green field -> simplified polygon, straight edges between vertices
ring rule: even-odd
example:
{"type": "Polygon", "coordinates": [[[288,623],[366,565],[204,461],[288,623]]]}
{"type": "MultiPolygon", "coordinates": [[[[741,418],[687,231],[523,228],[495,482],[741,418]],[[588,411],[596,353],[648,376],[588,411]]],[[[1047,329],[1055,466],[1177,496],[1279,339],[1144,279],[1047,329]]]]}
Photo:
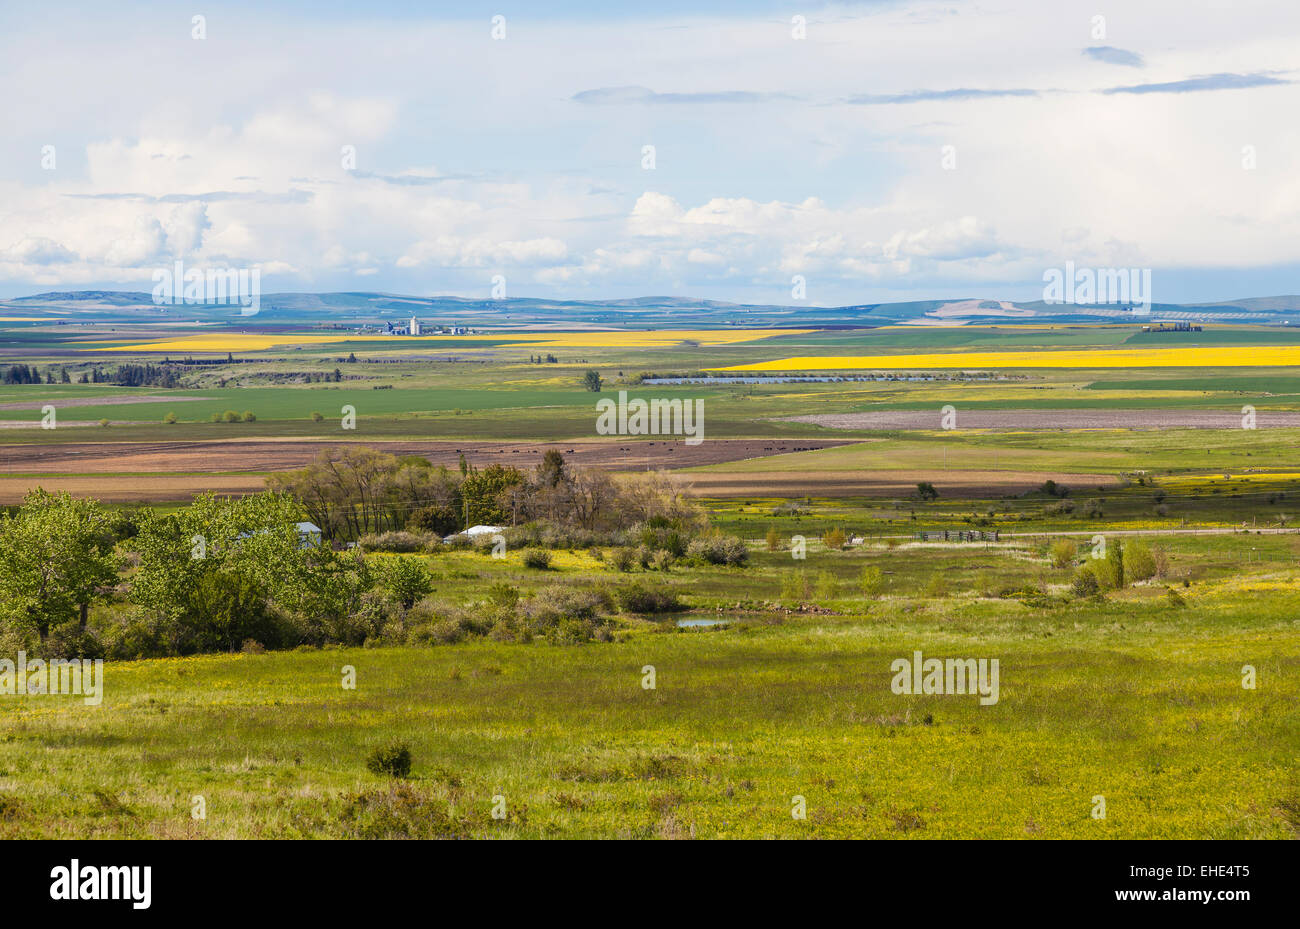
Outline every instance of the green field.
{"type": "MultiPolygon", "coordinates": [[[[806,569],[836,574],[841,590],[823,601],[833,614],[809,615],[756,608],[794,567],[784,555],[760,556],[754,567],[713,573],[671,572],[667,582],[689,591],[695,614],[730,618],[731,626],[687,632],[634,620],[614,643],[577,646],[475,642],[430,647],[338,649],[109,663],[102,706],[63,697],[7,698],[0,769],[0,836],[182,837],[489,836],[541,837],[1284,838],[1300,836],[1300,655],[1294,537],[1274,537],[1252,574],[1287,581],[1283,588],[1252,590],[1217,546],[1177,546],[1175,573],[1195,576],[1183,607],[1169,608],[1161,586],[1133,589],[1103,602],[1036,606],[979,596],[972,586],[1037,576],[1058,583],[1061,573],[998,549],[929,547],[810,553],[806,569]],[[890,692],[890,662],[913,653],[1000,659],[1000,702],[982,707],[975,696],[904,696],[890,692]],[[409,744],[415,761],[410,779],[394,783],[364,769],[369,750],[395,739],[409,744]],[[864,562],[889,571],[886,592],[867,601],[852,591],[852,578],[864,562]],[[915,595],[917,582],[942,571],[950,589],[941,597],[915,595]],[[1240,685],[1246,663],[1258,669],[1257,690],[1240,685]],[[207,821],[190,819],[195,796],[205,797],[207,821]],[[356,668],[356,690],[341,687],[343,666],[356,668]],[[492,819],[493,797],[505,797],[506,819],[492,819]],[[791,816],[795,796],[805,797],[807,819],[791,816]],[[646,665],[655,668],[655,689],[641,687],[646,665]],[[1105,798],[1106,819],[1091,817],[1097,795],[1105,798]]],[[[484,556],[461,555],[437,566],[451,596],[468,596],[491,576],[530,580],[484,556]]],[[[584,584],[586,571],[572,571],[564,582],[584,584]]]]}
{"type": "MultiPolygon", "coordinates": [[[[1199,410],[1300,410],[1300,378],[1293,369],[1032,370],[820,382],[646,386],[642,375],[683,375],[786,355],[974,349],[1068,349],[1167,344],[1176,337],[1122,325],[958,329],[890,328],[792,333],[749,345],[556,349],[556,363],[529,363],[537,349],[492,340],[413,354],[382,340],[264,352],[182,368],[179,388],[0,384],[0,457],[9,479],[48,477],[8,465],[20,447],[133,441],[157,448],[235,439],[451,439],[565,441],[595,440],[595,402],[624,390],[636,398],[703,398],[706,438],[852,439],[842,447],[767,455],[685,470],[680,477],[751,480],[754,493],[702,500],[710,529],[744,538],[751,554],[746,568],[679,560],[663,570],[615,570],[607,543],[555,548],[549,571],[469,550],[417,554],[434,579],[425,614],[472,616],[494,585],[511,584],[527,597],[553,590],[615,591],[637,582],[675,593],[681,608],[648,616],[616,608],[610,640],[578,644],[441,637],[435,622],[387,629],[362,648],[332,646],[106,662],[103,704],[45,695],[0,698],[0,838],[25,837],[1298,838],[1300,830],[1300,599],[1300,428],[880,431],[828,428],[788,417],[884,410],[1199,410]],[[1001,697],[894,694],[890,664],[919,650],[927,657],[998,659],[1001,697]],[[1168,559],[1157,576],[1090,596],[1072,584],[1097,535],[1138,545],[1137,532],[1168,559]],[[964,496],[944,482],[962,472],[1080,475],[1052,494],[1036,484],[964,496]],[[874,497],[826,495],[822,481],[843,475],[898,477],[904,490],[874,497]],[[411,776],[394,780],[366,769],[371,751],[399,741],[411,747],[411,776]],[[915,543],[915,532],[942,529],[998,530],[999,543],[915,543]],[[832,529],[862,541],[831,551],[821,540],[832,529]],[[211,423],[224,410],[255,412],[256,422],[211,423]],[[357,428],[343,436],[338,419],[344,404],[357,408],[357,428]],[[58,429],[36,429],[45,402],[58,408],[58,429]],[[935,500],[912,492],[921,472],[939,488],[935,500]],[[1064,541],[1072,563],[1054,568],[1050,545],[1064,541]],[[605,379],[600,395],[580,383],[590,367],[605,379]],[[791,557],[795,536],[807,540],[807,560],[791,557]],[[356,690],[341,686],[344,665],[356,669],[356,690]],[[796,479],[777,494],[764,475],[796,479]],[[206,803],[206,820],[191,818],[196,796],[206,803]],[[1255,689],[1242,687],[1244,666],[1255,669],[1255,689]],[[724,624],[678,629],[678,620],[724,624]]],[[[18,362],[74,376],[160,358],[92,353],[90,346],[129,338],[129,327],[101,325],[68,330],[12,324],[0,332],[18,362]]],[[[1176,344],[1275,344],[1300,332],[1214,326],[1176,344]]],[[[93,607],[90,629],[107,630],[129,613],[125,584],[93,607]]],[[[154,474],[206,476],[188,467],[126,474],[146,487],[154,474]]]]}

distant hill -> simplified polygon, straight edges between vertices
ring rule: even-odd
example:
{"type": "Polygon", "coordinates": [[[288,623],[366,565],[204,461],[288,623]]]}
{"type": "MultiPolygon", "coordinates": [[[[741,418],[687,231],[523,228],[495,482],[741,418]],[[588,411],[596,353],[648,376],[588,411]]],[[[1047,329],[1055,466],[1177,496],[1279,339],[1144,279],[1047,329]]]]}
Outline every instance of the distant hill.
{"type": "MultiPolygon", "coordinates": [[[[765,327],[1008,324],[1038,322],[1073,323],[1135,322],[1148,320],[1128,307],[1107,305],[1048,304],[1042,301],[1018,302],[979,298],[863,304],[837,307],[798,305],[752,305],[674,296],[649,296],[596,301],[519,298],[497,301],[449,296],[430,297],[368,292],[263,294],[257,320],[275,323],[327,322],[343,324],[403,320],[414,314],[428,325],[506,326],[655,327],[722,326],[765,327]]],[[[32,316],[83,320],[136,321],[165,319],[250,320],[235,306],[212,304],[154,306],[150,293],[125,291],[74,291],[48,293],[0,301],[0,308],[32,316]]],[[[1279,325],[1300,320],[1300,296],[1289,295],[1193,304],[1153,304],[1149,318],[1279,325]]]]}

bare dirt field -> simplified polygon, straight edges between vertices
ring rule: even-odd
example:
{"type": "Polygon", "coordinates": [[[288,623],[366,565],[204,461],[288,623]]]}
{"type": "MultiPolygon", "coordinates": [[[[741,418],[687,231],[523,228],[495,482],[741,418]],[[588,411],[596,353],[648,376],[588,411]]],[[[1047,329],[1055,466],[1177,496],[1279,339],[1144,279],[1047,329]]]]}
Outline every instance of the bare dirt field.
{"type": "Polygon", "coordinates": [[[182,500],[201,490],[242,493],[262,489],[263,474],[302,467],[324,449],[353,443],[397,455],[418,455],[454,469],[462,453],[478,468],[497,462],[527,469],[535,465],[549,448],[558,449],[570,463],[619,471],[687,468],[848,444],[833,440],[712,440],[693,447],[678,441],[535,443],[409,441],[348,443],[270,439],[165,443],[74,443],[55,445],[0,444],[0,503],[17,502],[28,489],[37,486],[97,497],[105,501],[182,500]]]}
{"type": "MultiPolygon", "coordinates": [[[[1239,408],[1220,410],[1159,409],[1119,410],[1115,409],[1001,410],[957,410],[956,429],[1020,430],[1120,429],[1200,428],[1205,429],[1242,429],[1242,415],[1239,408]]],[[[941,412],[937,409],[921,411],[883,410],[841,414],[823,414],[789,417],[787,421],[804,422],[837,429],[936,430],[941,428],[941,412]]],[[[1256,416],[1257,427],[1300,427],[1300,412],[1259,411],[1256,416]]]]}
{"type": "Polygon", "coordinates": [[[943,497],[992,498],[1021,493],[1038,488],[1048,479],[1074,486],[1117,487],[1115,475],[1034,471],[950,470],[851,471],[694,472],[684,476],[694,494],[709,497],[846,497],[869,496],[902,497],[915,493],[917,482],[930,481],[943,497]]]}

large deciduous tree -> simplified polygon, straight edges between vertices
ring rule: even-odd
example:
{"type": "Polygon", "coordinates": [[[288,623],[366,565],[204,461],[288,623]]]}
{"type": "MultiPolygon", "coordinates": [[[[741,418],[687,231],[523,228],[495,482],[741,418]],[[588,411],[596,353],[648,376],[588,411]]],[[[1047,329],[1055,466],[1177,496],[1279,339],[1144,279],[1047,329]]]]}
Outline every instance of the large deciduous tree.
{"type": "Polygon", "coordinates": [[[17,512],[0,517],[0,616],[24,633],[35,633],[43,644],[54,627],[76,620],[84,631],[90,604],[116,582],[117,559],[114,553],[115,537],[110,516],[93,500],[74,499],[67,493],[54,495],[39,488],[27,494],[17,512]]]}

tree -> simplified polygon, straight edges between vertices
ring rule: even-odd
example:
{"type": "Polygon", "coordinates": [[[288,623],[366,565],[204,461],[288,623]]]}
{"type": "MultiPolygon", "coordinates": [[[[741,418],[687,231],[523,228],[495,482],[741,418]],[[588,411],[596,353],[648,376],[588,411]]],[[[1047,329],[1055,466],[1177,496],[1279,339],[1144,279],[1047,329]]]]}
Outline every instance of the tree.
{"type": "Polygon", "coordinates": [[[462,481],[460,487],[467,527],[477,524],[498,524],[506,521],[504,494],[508,489],[524,483],[524,475],[515,468],[493,464],[480,471],[472,471],[462,481]]]}
{"type": "Polygon", "coordinates": [[[418,558],[398,556],[384,560],[381,572],[383,585],[401,605],[405,609],[409,610],[415,603],[434,589],[431,576],[423,563],[418,558]]]}
{"type": "Polygon", "coordinates": [[[1108,545],[1105,559],[1113,586],[1117,589],[1123,589],[1126,585],[1124,552],[1122,542],[1116,539],[1108,545]]]}
{"type": "Polygon", "coordinates": [[[603,384],[602,379],[598,371],[594,369],[589,369],[585,374],[583,380],[583,385],[586,390],[593,392],[600,392],[603,384]]]}
{"type": "Polygon", "coordinates": [[[300,608],[309,589],[313,570],[333,553],[303,546],[295,524],[303,519],[302,506],[286,495],[267,491],[233,500],[218,498],[210,493],[198,495],[191,506],[166,515],[145,510],[131,546],[141,558],[132,582],[130,598],[139,605],[199,630],[213,630],[229,597],[246,606],[255,591],[259,591],[263,601],[274,598],[289,608],[300,608]],[[211,574],[227,575],[223,580],[212,580],[211,574]]]}
{"type": "Polygon", "coordinates": [[[544,454],[542,459],[537,468],[539,483],[549,487],[555,487],[565,480],[565,462],[562,454],[557,449],[548,449],[544,454]]]}
{"type": "Polygon", "coordinates": [[[930,501],[938,498],[939,493],[932,483],[923,481],[917,484],[917,496],[924,501],[930,501]]]}
{"type": "Polygon", "coordinates": [[[0,516],[0,616],[23,631],[35,633],[43,643],[54,627],[76,619],[84,631],[90,604],[116,583],[115,539],[110,518],[94,500],[75,500],[66,492],[55,496],[39,488],[27,494],[17,512],[0,516]]]}
{"type": "Polygon", "coordinates": [[[174,424],[178,421],[175,412],[168,412],[163,419],[164,424],[174,424]]]}

